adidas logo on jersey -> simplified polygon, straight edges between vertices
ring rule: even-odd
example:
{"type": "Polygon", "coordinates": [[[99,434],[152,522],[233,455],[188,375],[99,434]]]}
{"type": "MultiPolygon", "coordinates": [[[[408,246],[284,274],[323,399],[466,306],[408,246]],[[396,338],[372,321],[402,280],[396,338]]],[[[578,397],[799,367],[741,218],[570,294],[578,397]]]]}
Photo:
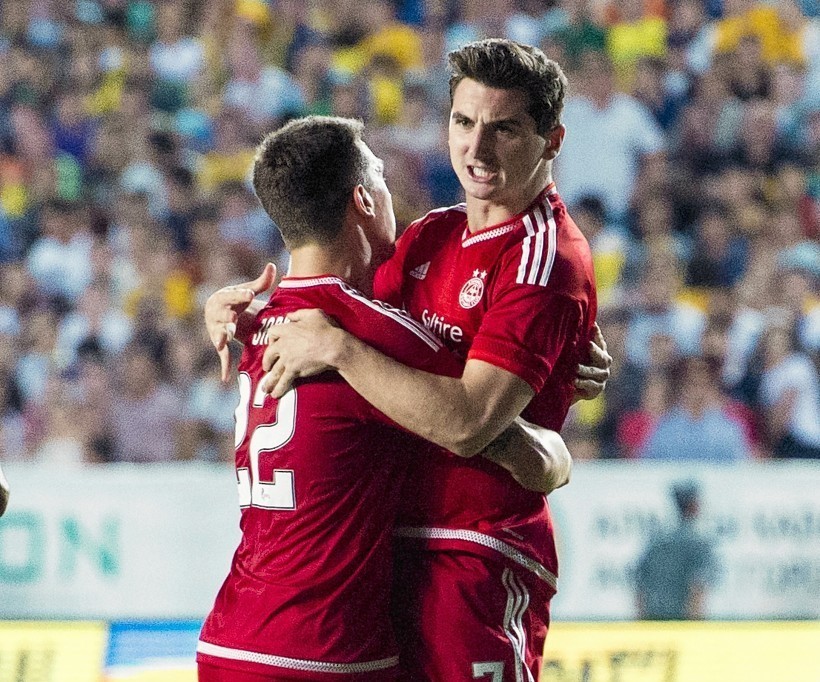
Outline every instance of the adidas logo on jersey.
{"type": "Polygon", "coordinates": [[[427,274],[430,265],[429,261],[425,263],[418,266],[410,271],[409,274],[410,276],[419,280],[424,280],[427,274]]]}

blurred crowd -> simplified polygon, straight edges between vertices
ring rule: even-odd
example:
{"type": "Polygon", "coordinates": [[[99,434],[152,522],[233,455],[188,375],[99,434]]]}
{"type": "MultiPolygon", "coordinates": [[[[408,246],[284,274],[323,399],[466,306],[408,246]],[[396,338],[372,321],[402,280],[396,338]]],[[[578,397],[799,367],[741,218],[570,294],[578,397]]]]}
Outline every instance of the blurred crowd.
{"type": "Polygon", "coordinates": [[[254,148],[264,134],[294,116],[315,113],[360,117],[367,123],[368,142],[384,159],[400,228],[432,208],[462,200],[447,154],[447,52],[469,40],[501,36],[540,46],[565,68],[571,87],[563,118],[569,132],[555,170],[558,188],[592,245],[599,287],[601,324],[616,362],[605,395],[573,409],[566,434],[575,457],[721,461],[820,456],[820,21],[814,0],[71,0],[3,0],[0,11],[0,461],[81,463],[226,460],[232,458],[234,385],[219,382],[218,361],[204,331],[202,305],[220,286],[253,279],[269,259],[285,270],[288,256],[247,182],[254,148]]]}

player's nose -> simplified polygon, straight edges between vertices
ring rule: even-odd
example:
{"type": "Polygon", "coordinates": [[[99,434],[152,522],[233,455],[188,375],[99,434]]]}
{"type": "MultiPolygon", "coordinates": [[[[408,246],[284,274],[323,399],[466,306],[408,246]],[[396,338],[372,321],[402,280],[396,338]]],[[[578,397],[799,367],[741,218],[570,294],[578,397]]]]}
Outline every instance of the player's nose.
{"type": "Polygon", "coordinates": [[[470,138],[469,151],[471,158],[481,161],[490,161],[493,156],[493,141],[491,131],[482,125],[477,125],[473,130],[470,138]]]}

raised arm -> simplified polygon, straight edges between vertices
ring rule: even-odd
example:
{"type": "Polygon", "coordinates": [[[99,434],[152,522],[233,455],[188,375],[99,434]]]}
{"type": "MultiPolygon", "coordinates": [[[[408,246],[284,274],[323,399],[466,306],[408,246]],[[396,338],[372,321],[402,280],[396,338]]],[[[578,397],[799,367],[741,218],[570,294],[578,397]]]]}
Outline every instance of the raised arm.
{"type": "Polygon", "coordinates": [[[230,366],[230,354],[228,344],[235,339],[244,343],[244,331],[249,323],[264,306],[264,302],[255,298],[259,294],[263,293],[272,287],[276,274],[276,267],[268,262],[258,278],[252,281],[237,285],[223,287],[209,296],[204,307],[205,322],[209,337],[220,358],[222,380],[227,382],[230,366]]]}

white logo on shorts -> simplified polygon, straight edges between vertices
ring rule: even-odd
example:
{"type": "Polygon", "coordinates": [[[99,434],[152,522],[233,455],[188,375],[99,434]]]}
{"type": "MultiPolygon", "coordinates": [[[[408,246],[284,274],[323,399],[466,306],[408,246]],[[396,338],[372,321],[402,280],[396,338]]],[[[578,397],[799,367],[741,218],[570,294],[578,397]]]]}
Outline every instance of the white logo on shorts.
{"type": "Polygon", "coordinates": [[[473,270],[473,275],[464,285],[461,290],[459,296],[459,302],[462,308],[469,309],[475,307],[480,301],[483,295],[484,289],[484,280],[487,274],[486,271],[473,270]]]}

